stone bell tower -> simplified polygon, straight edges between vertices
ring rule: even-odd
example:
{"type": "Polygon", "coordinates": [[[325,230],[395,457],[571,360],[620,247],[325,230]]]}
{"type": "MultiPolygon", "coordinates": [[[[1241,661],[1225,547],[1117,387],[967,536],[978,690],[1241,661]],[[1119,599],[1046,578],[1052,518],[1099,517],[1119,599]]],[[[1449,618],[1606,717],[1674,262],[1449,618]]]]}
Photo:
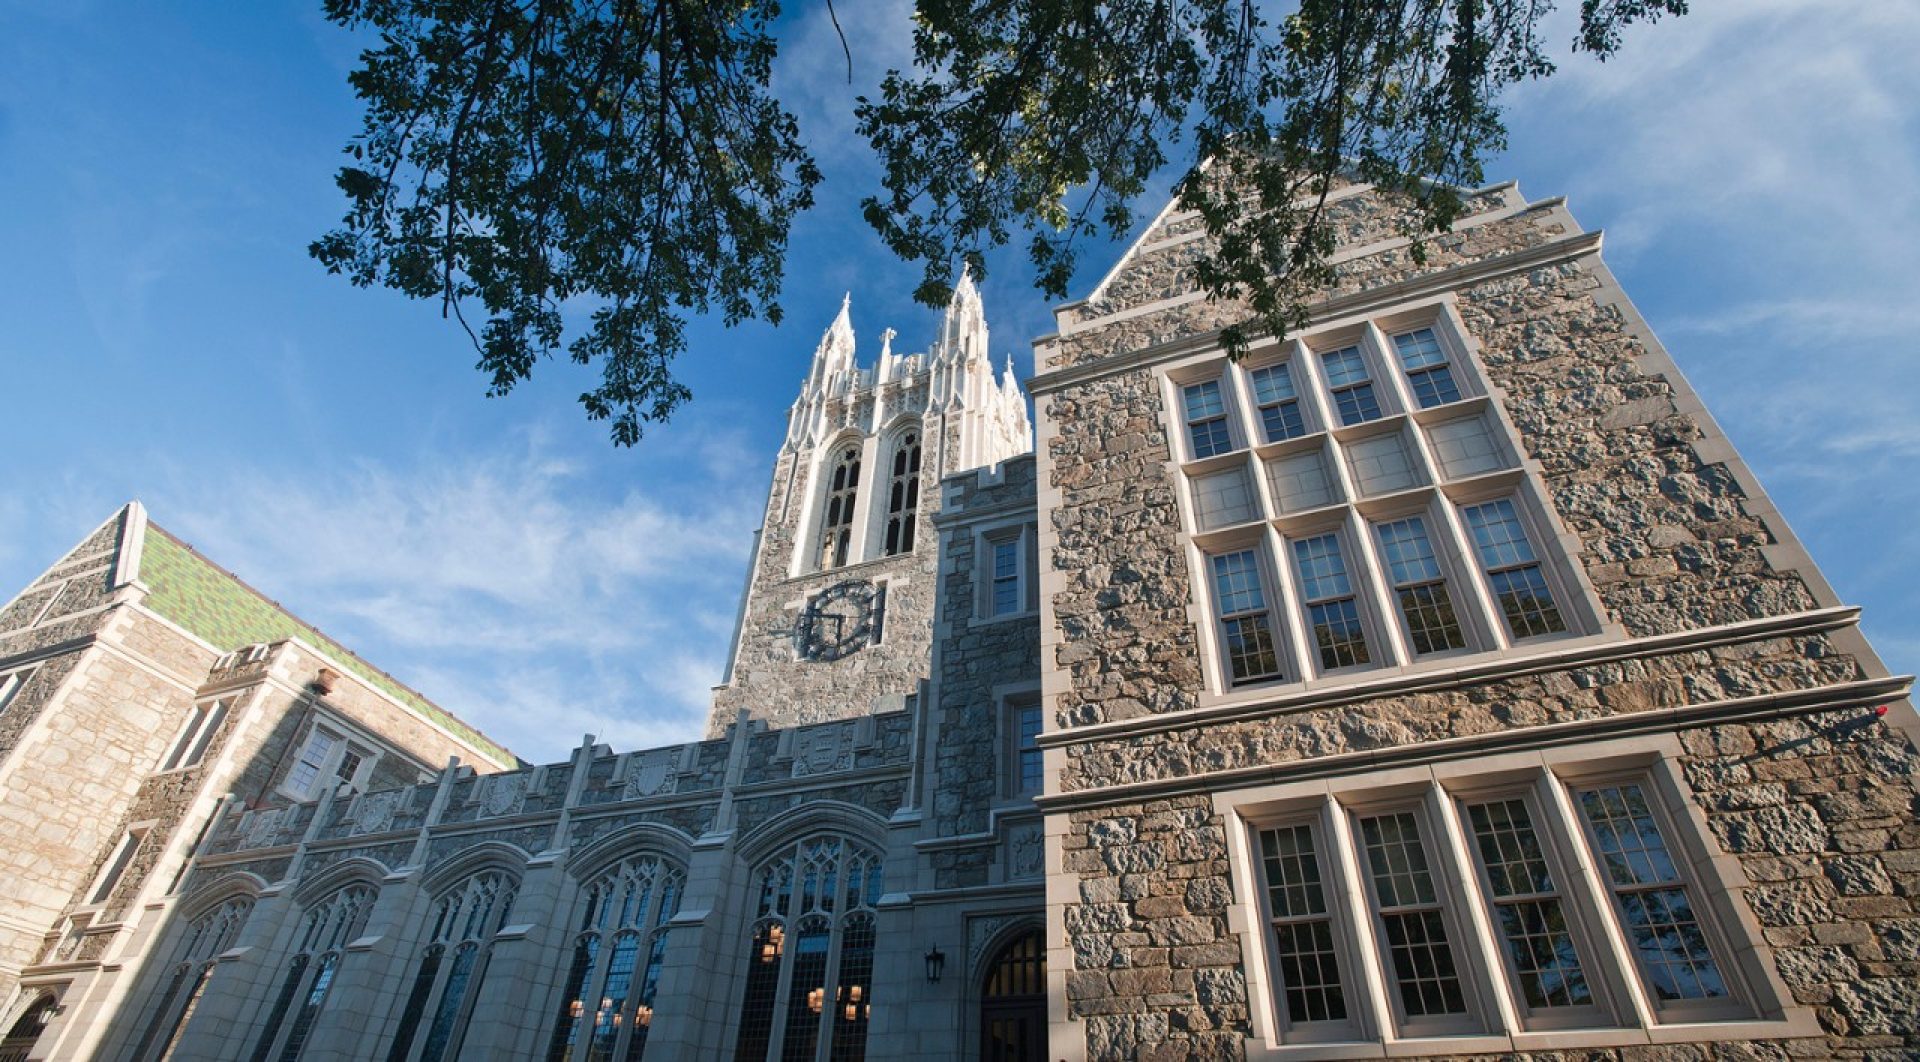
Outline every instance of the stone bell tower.
{"type": "Polygon", "coordinates": [[[822,336],[789,417],[786,439],[777,455],[725,681],[716,688],[709,730],[717,735],[744,709],[775,727],[859,716],[899,707],[928,673],[938,561],[931,518],[939,503],[938,485],[943,476],[1032,452],[1032,431],[1024,396],[1008,362],[997,378],[989,357],[988,332],[978,287],[963,273],[931,347],[924,353],[896,354],[892,328],[881,332],[878,359],[869,369],[858,366],[849,297],[822,336]]]}

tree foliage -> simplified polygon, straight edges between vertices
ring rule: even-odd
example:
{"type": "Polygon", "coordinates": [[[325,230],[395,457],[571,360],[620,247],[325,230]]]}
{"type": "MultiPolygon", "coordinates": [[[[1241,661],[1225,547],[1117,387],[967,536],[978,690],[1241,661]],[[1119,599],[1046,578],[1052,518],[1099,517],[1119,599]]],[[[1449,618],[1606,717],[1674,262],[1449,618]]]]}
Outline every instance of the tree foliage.
{"type": "MultiPolygon", "coordinates": [[[[1327,195],[1341,178],[1367,181],[1407,200],[1406,234],[1441,232],[1460,210],[1459,189],[1482,181],[1482,158],[1505,143],[1497,100],[1507,86],[1553,72],[1540,36],[1551,0],[1303,0],[1282,10],[1254,0],[917,0],[914,70],[891,72],[857,117],[884,170],[883,188],[864,203],[866,217],[892,251],[923,266],[920,300],[941,304],[960,261],[985,274],[984,252],[1025,233],[1039,288],[1062,297],[1072,275],[1077,239],[1128,231],[1150,179],[1178,165],[1180,206],[1198,213],[1210,238],[1196,275],[1211,297],[1245,301],[1251,327],[1281,333],[1305,320],[1309,298],[1331,278],[1327,195]]],[[[469,329],[494,393],[505,393],[554,350],[601,369],[601,385],[581,397],[590,417],[611,419],[614,441],[629,445],[688,396],[670,372],[689,315],[720,311],[729,325],[754,316],[776,321],[786,238],[795,214],[809,206],[819,174],[791,116],[770,93],[775,0],[324,0],[330,20],[379,34],[350,78],[367,111],[337,182],[350,200],[346,218],[311,249],[332,272],[434,300],[469,329]],[[566,310],[589,307],[589,326],[567,337],[566,310]],[[476,332],[464,310],[476,302],[487,316],[476,332]]],[[[1623,27],[1685,10],[1685,0],[1582,0],[1576,46],[1604,60],[1620,46],[1623,27]]]]}

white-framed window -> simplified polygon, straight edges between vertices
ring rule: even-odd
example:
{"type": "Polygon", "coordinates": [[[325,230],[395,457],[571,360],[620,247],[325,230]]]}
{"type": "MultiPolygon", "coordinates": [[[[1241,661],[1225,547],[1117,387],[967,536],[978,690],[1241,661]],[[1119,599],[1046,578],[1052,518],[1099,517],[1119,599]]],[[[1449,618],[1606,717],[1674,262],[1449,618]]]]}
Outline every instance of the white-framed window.
{"type": "Polygon", "coordinates": [[[921,465],[921,447],[918,431],[909,431],[903,435],[895,445],[892,457],[884,538],[884,554],[890,556],[913,552],[921,465]]]}
{"type": "Polygon", "coordinates": [[[552,1061],[642,1058],[650,1034],[654,1003],[668,945],[670,919],[678,912],[685,884],[685,869],[656,854],[640,852],[597,874],[587,889],[561,1005],[545,1056],[552,1061]]]}
{"type": "Polygon", "coordinates": [[[1186,437],[1190,459],[1198,460],[1232,451],[1235,447],[1229,422],[1227,397],[1220,379],[1216,378],[1187,384],[1180,389],[1186,437]]]}
{"type": "Polygon", "coordinates": [[[749,944],[734,1059],[773,1062],[859,1062],[864,1058],[874,985],[875,907],[884,890],[882,857],[852,840],[834,835],[815,835],[779,851],[756,868],[749,944]]]}
{"type": "Polygon", "coordinates": [[[1040,794],[1044,785],[1043,756],[1037,740],[1043,729],[1042,710],[1038,693],[1028,693],[1006,698],[1002,705],[1002,792],[1009,796],[1028,796],[1040,794]]]}
{"type": "Polygon", "coordinates": [[[1374,659],[1369,649],[1354,580],[1348,566],[1340,532],[1332,530],[1292,539],[1288,545],[1295,568],[1307,632],[1323,672],[1366,666],[1374,659]]]}
{"type": "Polygon", "coordinates": [[[230,699],[197,703],[185,727],[162,762],[160,770],[165,771],[188,768],[200,763],[229,713],[230,699]]]}
{"type": "Polygon", "coordinates": [[[316,722],[310,729],[281,786],[282,791],[297,800],[316,799],[325,784],[345,784],[356,790],[363,789],[377,756],[374,752],[324,724],[316,722]]]}
{"type": "Polygon", "coordinates": [[[489,964],[493,939],[511,914],[518,883],[502,870],[478,872],[439,894],[434,903],[431,934],[420,958],[394,1041],[388,1055],[389,1062],[433,1062],[460,1057],[462,1041],[489,964]],[[417,1046],[415,1042],[424,1019],[428,1032],[417,1046]]]}
{"type": "Polygon", "coordinates": [[[976,612],[980,618],[987,619],[1024,614],[1037,607],[1037,587],[1035,579],[1036,550],[1035,529],[1028,524],[987,530],[976,539],[976,580],[978,604],[976,612]]]}
{"type": "Polygon", "coordinates": [[[1249,372],[1249,376],[1265,441],[1271,443],[1284,441],[1304,435],[1307,431],[1307,421],[1290,361],[1259,366],[1249,372]]]}
{"type": "Polygon", "coordinates": [[[1565,632],[1567,628],[1545,570],[1531,542],[1514,499],[1505,497],[1463,507],[1460,514],[1471,536],[1490,591],[1514,641],[1565,632]]]}
{"type": "Polygon", "coordinates": [[[34,674],[38,665],[29,665],[0,673],[0,713],[4,713],[34,674]]]}
{"type": "Polygon", "coordinates": [[[1272,680],[1281,677],[1281,661],[1275,642],[1269,589],[1258,550],[1243,548],[1207,555],[1207,566],[1229,684],[1240,685],[1272,680]]]}
{"type": "Polygon", "coordinates": [[[856,442],[843,446],[829,459],[817,554],[817,569],[824,570],[842,567],[849,563],[861,471],[861,446],[856,442]]]}
{"type": "Polygon", "coordinates": [[[1467,642],[1442,568],[1423,516],[1415,514],[1373,525],[1394,601],[1410,648],[1416,656],[1465,649],[1467,642]]]}
{"type": "MultiPolygon", "coordinates": [[[[1737,901],[1737,889],[1702,882],[1691,849],[1710,843],[1693,825],[1671,813],[1653,767],[1595,772],[1571,759],[1563,766],[1492,770],[1477,777],[1464,764],[1446,776],[1371,790],[1358,778],[1318,792],[1308,783],[1274,788],[1293,795],[1238,806],[1262,932],[1246,946],[1263,956],[1271,1039],[1280,1045],[1478,1036],[1501,1031],[1511,1014],[1517,1033],[1623,1032],[1651,1025],[1784,1019],[1792,1000],[1756,986],[1736,961],[1761,942],[1732,940],[1724,910],[1737,901]]],[[[1428,1053],[1451,1053],[1438,1041],[1428,1053]]]]}

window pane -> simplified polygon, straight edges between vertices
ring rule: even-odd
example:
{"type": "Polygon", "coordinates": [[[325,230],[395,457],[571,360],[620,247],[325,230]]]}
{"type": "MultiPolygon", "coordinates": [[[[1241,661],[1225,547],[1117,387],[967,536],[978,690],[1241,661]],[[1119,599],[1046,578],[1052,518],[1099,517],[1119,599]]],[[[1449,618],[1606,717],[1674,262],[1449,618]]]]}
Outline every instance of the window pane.
{"type": "Polygon", "coordinates": [[[1536,559],[1511,500],[1503,498],[1492,502],[1468,507],[1463,513],[1483,564],[1489,569],[1531,562],[1536,559]]]}
{"type": "Polygon", "coordinates": [[[1231,675],[1235,682],[1240,682],[1277,675],[1279,669],[1266,613],[1238,617],[1227,621],[1223,625],[1227,645],[1231,675]]]}
{"type": "Polygon", "coordinates": [[[1269,476],[1277,504],[1282,512],[1295,512],[1330,504],[1338,499],[1334,481],[1329,474],[1321,453],[1316,450],[1277,459],[1269,465],[1269,476]]]}
{"type": "Polygon", "coordinates": [[[1446,364],[1446,359],[1432,330],[1423,328],[1393,336],[1393,341],[1402,363],[1409,371],[1425,367],[1446,364]]]}
{"type": "Polygon", "coordinates": [[[1224,415],[1224,403],[1220,386],[1217,380],[1186,386],[1183,391],[1187,421],[1193,422],[1224,415]]]}
{"type": "Polygon", "coordinates": [[[1323,669],[1329,670],[1369,663],[1370,657],[1353,598],[1343,599],[1310,606],[1309,611],[1315,642],[1323,669]]]}
{"type": "Polygon", "coordinates": [[[825,1005],[826,978],[830,933],[828,920],[816,916],[803,921],[795,938],[792,975],[786,1013],[786,1026],[780,1055],[782,1062],[810,1062],[814,1055],[825,1005]]]}
{"type": "Polygon", "coordinates": [[[1466,642],[1445,584],[1440,581],[1401,589],[1397,593],[1397,602],[1407,625],[1410,644],[1416,655],[1465,648],[1466,642]]]}
{"type": "Polygon", "coordinates": [[[1382,550],[1382,559],[1386,561],[1393,581],[1396,585],[1429,581],[1440,578],[1442,574],[1421,518],[1410,517],[1377,526],[1376,531],[1382,550]]]}
{"type": "Polygon", "coordinates": [[[1278,364],[1255,369],[1251,374],[1257,403],[1263,406],[1298,397],[1288,364],[1278,364]]]}
{"type": "Polygon", "coordinates": [[[1204,458],[1231,451],[1232,446],[1226,422],[1223,417],[1194,423],[1189,426],[1190,438],[1194,458],[1204,458]]]}
{"type": "Polygon", "coordinates": [[[1368,381],[1370,377],[1358,347],[1351,346],[1322,354],[1329,385],[1337,388],[1368,381]]]}
{"type": "Polygon", "coordinates": [[[1336,405],[1343,425],[1354,425],[1379,418],[1382,414],[1370,382],[1335,392],[1336,405]]]}
{"type": "Polygon", "coordinates": [[[1194,492],[1196,525],[1203,530],[1238,524],[1253,519],[1256,514],[1255,500],[1244,468],[1236,468],[1219,473],[1193,478],[1192,483],[1194,492]]]}
{"type": "Polygon", "coordinates": [[[1043,758],[1036,742],[1042,727],[1040,709],[1036,706],[1018,708],[1016,720],[1016,743],[1019,792],[1040,792],[1042,784],[1043,758]]]}
{"type": "Polygon", "coordinates": [[[1270,905],[1274,916],[1283,918],[1326,914],[1316,847],[1309,827],[1302,825],[1266,830],[1261,834],[1270,905]]]}
{"type": "Polygon", "coordinates": [[[1369,871],[1404,1014],[1410,1017],[1464,1013],[1465,1003],[1437,894],[1424,851],[1417,817],[1410,810],[1361,819],[1360,826],[1369,871]]]}
{"type": "Polygon", "coordinates": [[[1395,432],[1349,443],[1345,448],[1357,490],[1364,495],[1375,495],[1408,488],[1418,484],[1420,479],[1400,433],[1395,432]]]}
{"type": "Polygon", "coordinates": [[[1448,367],[1442,366],[1408,373],[1408,380],[1417,402],[1422,409],[1460,400],[1461,396],[1448,367]]]}
{"type": "Polygon", "coordinates": [[[1363,840],[1377,895],[1382,909],[1436,903],[1436,894],[1421,842],[1417,819],[1410,811],[1362,819],[1363,840]]]}
{"type": "Polygon", "coordinates": [[[1197,384],[1189,385],[1183,389],[1183,399],[1191,446],[1194,458],[1202,458],[1230,451],[1232,447],[1226,419],[1223,393],[1219,381],[1208,381],[1197,384]]]}
{"type": "Polygon", "coordinates": [[[1530,565],[1489,575],[1489,583],[1514,638],[1518,639],[1565,631],[1565,625],[1538,565],[1530,565]]]}
{"type": "Polygon", "coordinates": [[[1222,616],[1264,609],[1265,605],[1256,558],[1252,550],[1244,550],[1235,553],[1215,555],[1210,558],[1213,572],[1217,604],[1222,616]]]}
{"type": "Polygon", "coordinates": [[[1297,567],[1302,583],[1302,592],[1309,601],[1348,594],[1352,592],[1337,535],[1325,534],[1316,537],[1294,541],[1293,548],[1297,567]]]}

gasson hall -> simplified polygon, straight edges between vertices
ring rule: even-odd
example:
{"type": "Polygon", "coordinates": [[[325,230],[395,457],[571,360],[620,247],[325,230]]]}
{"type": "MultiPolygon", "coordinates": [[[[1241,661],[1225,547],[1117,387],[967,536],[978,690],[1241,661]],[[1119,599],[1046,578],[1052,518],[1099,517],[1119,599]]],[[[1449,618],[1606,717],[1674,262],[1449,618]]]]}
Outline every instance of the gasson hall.
{"type": "Polygon", "coordinates": [[[963,281],[924,350],[859,358],[847,306],[824,332],[792,406],[705,739],[670,748],[614,749],[586,737],[565,761],[530,765],[203,556],[134,502],[111,516],[0,611],[0,1060],[779,1060],[1349,1059],[1484,1056],[1545,1059],[1910,1057],[1920,1050],[1920,789],[1909,676],[1889,675],[1836,595],[1560,199],[1526,200],[1512,183],[1469,192],[1462,217],[1417,260],[1399,233],[1404,205],[1357,183],[1333,191],[1337,273],[1298,332],[1230,359],[1220,333],[1245,313],[1196,289],[1200,221],[1169,206],[1084,298],[1058,307],[1025,384],[994,368],[979,292],[963,281]]]}

